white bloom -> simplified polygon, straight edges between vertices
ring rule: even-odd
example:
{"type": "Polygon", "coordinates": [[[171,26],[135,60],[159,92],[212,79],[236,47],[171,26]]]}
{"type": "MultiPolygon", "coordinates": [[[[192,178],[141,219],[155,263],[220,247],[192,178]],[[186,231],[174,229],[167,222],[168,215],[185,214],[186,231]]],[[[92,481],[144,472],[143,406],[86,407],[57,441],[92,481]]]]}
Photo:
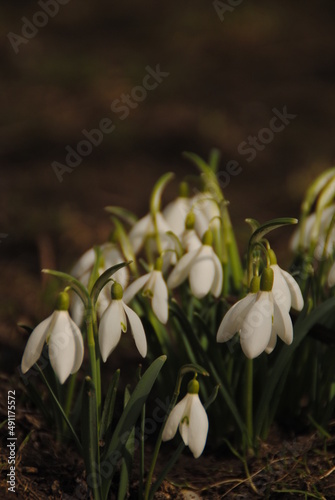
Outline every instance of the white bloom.
{"type": "Polygon", "coordinates": [[[201,244],[201,246],[183,255],[174,268],[167,281],[168,287],[172,289],[178,286],[188,277],[193,295],[198,298],[202,298],[210,291],[215,298],[219,296],[222,289],[223,273],[221,264],[211,245],[207,244],[201,244]]]}
{"type": "Polygon", "coordinates": [[[261,290],[255,293],[250,293],[244,298],[231,307],[224,317],[219,327],[217,334],[217,342],[225,342],[229,340],[234,336],[236,332],[239,332],[241,346],[244,353],[248,358],[252,359],[258,356],[264,351],[269,354],[274,348],[276,343],[277,335],[288,345],[292,343],[293,339],[293,328],[292,323],[287,306],[287,302],[283,298],[283,294],[280,293],[280,300],[278,301],[273,291],[264,291],[261,284],[261,290]]]}
{"type": "MultiPolygon", "coordinates": [[[[146,239],[150,236],[154,237],[155,233],[155,229],[152,214],[150,213],[135,223],[128,235],[131,244],[134,252],[136,254],[141,250],[146,239]]],[[[165,232],[171,231],[171,228],[163,216],[159,211],[156,215],[156,220],[157,230],[161,239],[163,239],[162,246],[165,248],[170,239],[166,236],[165,232]]]]}
{"type": "Polygon", "coordinates": [[[284,304],[289,312],[291,307],[296,310],[301,311],[304,305],[303,297],[299,286],[295,279],[287,272],[279,267],[276,263],[270,266],[274,270],[273,294],[277,304],[284,304]]]}
{"type": "Polygon", "coordinates": [[[188,446],[192,452],[194,457],[197,458],[201,455],[205,446],[207,437],[209,424],[207,414],[199,398],[198,393],[188,393],[172,410],[166,422],[162,436],[162,440],[165,441],[172,439],[175,435],[178,427],[182,438],[186,446],[188,446]]]}
{"type": "Polygon", "coordinates": [[[201,247],[202,243],[194,229],[185,229],[182,234],[181,237],[181,241],[182,245],[186,252],[190,252],[197,249],[197,248],[201,247]]]}
{"type": "Polygon", "coordinates": [[[173,232],[179,237],[181,236],[185,228],[185,223],[186,217],[191,208],[191,199],[184,197],[179,197],[167,205],[163,211],[163,216],[173,232]]]}
{"type": "MultiPolygon", "coordinates": [[[[317,221],[317,216],[315,212],[311,214],[306,218],[304,223],[299,225],[298,229],[295,232],[291,241],[291,248],[296,251],[300,242],[301,232],[303,229],[303,237],[302,244],[303,248],[308,249],[312,244],[316,244],[315,254],[315,258],[319,260],[322,258],[327,232],[335,212],[335,203],[325,208],[322,212],[318,226],[317,221]]],[[[335,245],[335,226],[332,230],[326,246],[326,256],[330,255],[335,245]]]]}
{"type": "Polygon", "coordinates": [[[218,205],[209,192],[203,192],[205,193],[200,193],[193,197],[192,204],[195,216],[195,228],[198,234],[202,237],[208,229],[210,224],[213,229],[220,225],[220,211],[218,205]]]}
{"type": "Polygon", "coordinates": [[[28,340],[23,356],[21,365],[22,373],[26,373],[40,357],[45,341],[48,345],[49,356],[52,367],[62,385],[69,375],[78,371],[83,361],[84,349],[82,335],[78,327],[70,317],[67,310],[56,310],[33,330],[28,340]]]}
{"type": "Polygon", "coordinates": [[[161,323],[166,324],[168,317],[168,290],[161,271],[159,270],[154,270],[137,279],[124,291],[123,300],[127,305],[139,291],[139,290],[143,288],[143,295],[148,295],[151,299],[153,311],[161,323]]]}
{"type": "Polygon", "coordinates": [[[113,350],[114,350],[121,338],[121,333],[127,331],[127,320],[128,320],[136,346],[142,357],[145,357],[147,352],[147,344],[144,329],[141,321],[137,314],[130,308],[126,305],[122,299],[122,287],[117,283],[112,284],[112,301],[105,311],[101,318],[98,331],[100,351],[104,363],[113,350]]]}
{"type": "Polygon", "coordinates": [[[333,287],[335,284],[335,262],[334,262],[331,267],[328,276],[328,285],[329,287],[333,287]]]}
{"type": "MultiPolygon", "coordinates": [[[[96,255],[93,248],[85,252],[72,269],[71,274],[76,278],[80,280],[82,284],[86,287],[88,286],[91,274],[95,263],[96,255]]],[[[120,251],[116,245],[112,243],[106,243],[100,246],[101,251],[102,261],[101,266],[98,271],[100,276],[109,268],[125,261],[120,251]]],[[[84,309],[81,299],[74,293],[71,306],[71,312],[74,320],[79,326],[82,322],[84,309]]],[[[104,287],[99,296],[97,306],[98,315],[101,317],[103,313],[110,303],[110,295],[107,287],[104,287]]],[[[129,279],[129,271],[127,265],[116,272],[113,277],[116,281],[120,283],[122,287],[125,287],[129,279]]]]}

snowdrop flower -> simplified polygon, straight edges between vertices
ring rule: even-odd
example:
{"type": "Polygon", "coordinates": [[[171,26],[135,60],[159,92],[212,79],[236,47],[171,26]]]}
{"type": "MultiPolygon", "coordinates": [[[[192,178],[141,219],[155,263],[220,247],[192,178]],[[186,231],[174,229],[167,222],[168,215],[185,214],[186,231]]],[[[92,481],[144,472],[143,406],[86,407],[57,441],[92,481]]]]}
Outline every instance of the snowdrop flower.
{"type": "Polygon", "coordinates": [[[52,367],[62,385],[70,375],[78,371],[83,361],[84,348],[82,335],[78,327],[70,317],[68,312],[69,302],[69,295],[65,292],[60,293],[57,301],[56,310],[33,330],[29,338],[22,358],[21,369],[23,374],[27,372],[37,361],[41,355],[44,343],[48,344],[49,357],[52,367]]]}
{"type": "Polygon", "coordinates": [[[180,285],[188,277],[193,295],[198,298],[204,297],[207,293],[211,292],[214,297],[219,297],[222,287],[223,273],[221,264],[211,245],[212,241],[212,233],[208,230],[205,234],[201,246],[183,255],[174,268],[167,281],[168,287],[172,289],[180,285]]]}
{"type": "MultiPolygon", "coordinates": [[[[308,249],[313,244],[317,244],[315,251],[315,257],[320,260],[322,258],[327,232],[328,229],[331,223],[332,218],[335,213],[335,204],[333,204],[323,209],[319,222],[315,212],[309,215],[293,235],[291,242],[291,246],[292,250],[297,251],[299,246],[301,236],[301,232],[303,229],[303,236],[302,245],[304,249],[308,249]]],[[[327,242],[326,251],[326,256],[330,256],[335,244],[335,227],[334,227],[327,242]]]]}
{"type": "MultiPolygon", "coordinates": [[[[153,217],[151,213],[150,213],[135,223],[128,235],[132,247],[135,254],[139,253],[143,246],[146,239],[150,236],[154,236],[156,232],[153,217]]],[[[165,249],[167,244],[169,240],[165,233],[172,230],[171,228],[160,211],[155,214],[156,221],[156,225],[158,234],[162,241],[162,248],[165,249]]]]}
{"type": "Polygon", "coordinates": [[[205,447],[209,426],[207,414],[199,398],[199,384],[197,380],[193,379],[188,385],[188,393],[172,410],[166,422],[161,439],[165,441],[172,439],[175,435],[178,428],[185,445],[189,447],[192,452],[194,457],[197,458],[201,455],[205,447]]]}
{"type": "Polygon", "coordinates": [[[163,216],[173,232],[180,238],[185,228],[185,222],[187,215],[191,208],[191,201],[188,197],[188,187],[186,183],[180,183],[180,193],[178,198],[177,198],[167,205],[163,211],[163,216]]]}
{"type": "Polygon", "coordinates": [[[210,222],[213,229],[220,225],[220,211],[218,205],[209,192],[203,192],[205,193],[200,193],[195,196],[192,201],[192,206],[196,216],[195,229],[201,238],[208,229],[210,222]]]}
{"type": "Polygon", "coordinates": [[[274,348],[276,344],[277,335],[288,345],[292,343],[293,339],[293,328],[291,319],[285,302],[281,301],[277,302],[272,291],[274,272],[272,268],[266,268],[263,272],[261,278],[259,291],[259,277],[254,277],[251,283],[250,293],[243,299],[237,302],[225,315],[219,327],[217,334],[217,342],[225,342],[229,340],[234,336],[236,332],[239,332],[241,346],[244,353],[248,358],[252,359],[258,356],[264,351],[269,354],[274,348]]]}
{"type": "Polygon", "coordinates": [[[106,362],[108,357],[116,347],[119,342],[121,337],[121,333],[127,331],[127,320],[129,322],[134,340],[137,348],[142,357],[145,357],[147,352],[147,344],[144,329],[141,321],[137,314],[130,308],[126,305],[122,299],[123,295],[123,291],[122,286],[116,282],[112,286],[111,291],[112,301],[103,314],[100,321],[98,333],[100,350],[103,361],[106,362]]]}
{"type": "Polygon", "coordinates": [[[163,277],[162,270],[163,261],[162,258],[158,258],[156,262],[156,266],[154,270],[135,280],[125,291],[123,297],[124,302],[128,304],[139,291],[139,290],[143,288],[143,295],[151,297],[152,308],[159,321],[163,324],[166,324],[168,319],[168,291],[167,286],[163,277]]]}
{"type": "MultiPolygon", "coordinates": [[[[85,252],[72,269],[71,274],[82,282],[85,287],[88,286],[91,274],[95,263],[96,255],[93,248],[85,252]]],[[[117,264],[124,262],[124,259],[118,247],[113,243],[106,243],[100,246],[101,252],[101,266],[99,269],[99,275],[103,274],[107,269],[117,264]]],[[[82,323],[84,311],[83,303],[79,297],[75,294],[73,297],[71,307],[72,316],[75,322],[79,325],[82,323]]],[[[99,295],[97,306],[98,315],[101,317],[103,313],[110,303],[110,295],[106,286],[99,295]]],[[[127,266],[117,271],[113,276],[116,281],[120,283],[122,287],[125,287],[129,279],[129,271],[127,266]]]]}
{"type": "Polygon", "coordinates": [[[270,267],[274,273],[274,279],[272,291],[275,299],[278,305],[285,304],[288,311],[292,308],[298,311],[301,311],[304,305],[304,302],[300,288],[298,284],[294,278],[287,272],[279,267],[275,254],[271,248],[269,252],[271,263],[270,267]]]}
{"type": "Polygon", "coordinates": [[[328,285],[329,287],[333,287],[335,284],[335,262],[334,262],[331,267],[328,276],[328,285]]]}

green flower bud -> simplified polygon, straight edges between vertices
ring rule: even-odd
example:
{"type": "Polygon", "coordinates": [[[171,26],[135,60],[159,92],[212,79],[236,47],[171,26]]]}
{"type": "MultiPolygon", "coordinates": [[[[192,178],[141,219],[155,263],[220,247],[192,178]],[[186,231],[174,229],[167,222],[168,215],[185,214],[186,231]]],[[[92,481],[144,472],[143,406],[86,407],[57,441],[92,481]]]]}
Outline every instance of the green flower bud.
{"type": "Polygon", "coordinates": [[[202,238],[202,241],[203,245],[207,245],[210,246],[212,245],[213,237],[211,230],[208,229],[204,234],[202,238]]]}
{"type": "Polygon", "coordinates": [[[156,259],[155,268],[155,270],[160,271],[162,271],[163,265],[163,257],[161,256],[156,259]]]}
{"type": "Polygon", "coordinates": [[[70,299],[69,298],[69,294],[66,292],[62,292],[58,295],[56,303],[56,307],[55,309],[59,311],[67,311],[69,308],[70,299]]]}
{"type": "Polygon", "coordinates": [[[185,182],[181,182],[179,186],[179,197],[186,198],[189,196],[189,187],[187,183],[185,182]]]}
{"type": "Polygon", "coordinates": [[[194,377],[188,384],[187,388],[187,392],[190,394],[198,394],[199,392],[199,383],[194,377]]]}
{"type": "Polygon", "coordinates": [[[271,265],[275,265],[277,264],[277,260],[275,252],[270,248],[268,251],[268,254],[270,259],[270,263],[271,265]]]}
{"type": "Polygon", "coordinates": [[[257,275],[258,276],[253,276],[253,277],[250,284],[250,292],[253,293],[257,293],[260,289],[260,285],[261,277],[257,275]]]}
{"type": "Polygon", "coordinates": [[[193,211],[192,211],[188,213],[185,220],[185,229],[187,230],[191,230],[194,228],[195,222],[195,216],[193,211]]]}
{"type": "Polygon", "coordinates": [[[271,291],[272,289],[274,277],[274,273],[272,269],[273,268],[265,268],[262,273],[261,278],[260,287],[261,291],[271,291]]]}
{"type": "Polygon", "coordinates": [[[112,284],[111,291],[111,296],[112,300],[121,300],[123,296],[123,289],[121,285],[119,283],[115,282],[112,284]]]}

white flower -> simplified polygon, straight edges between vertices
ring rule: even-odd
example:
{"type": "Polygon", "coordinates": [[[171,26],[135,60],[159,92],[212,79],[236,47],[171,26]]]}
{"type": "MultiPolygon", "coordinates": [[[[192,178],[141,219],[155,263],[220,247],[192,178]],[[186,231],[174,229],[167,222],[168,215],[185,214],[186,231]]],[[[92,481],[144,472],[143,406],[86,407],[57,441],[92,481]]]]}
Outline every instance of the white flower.
{"type": "Polygon", "coordinates": [[[329,287],[333,287],[335,284],[335,262],[334,262],[331,267],[328,276],[328,285],[329,287]]]}
{"type": "MultiPolygon", "coordinates": [[[[72,269],[71,274],[76,278],[80,280],[85,287],[88,286],[91,274],[95,263],[96,255],[93,248],[85,252],[72,269]]],[[[124,262],[124,258],[116,245],[112,243],[106,243],[100,246],[102,260],[101,265],[98,271],[100,276],[109,268],[117,264],[124,262]]],[[[84,308],[81,300],[75,293],[72,299],[71,310],[72,316],[75,322],[79,325],[82,323],[84,308]]],[[[100,318],[110,303],[110,295],[107,287],[104,287],[99,296],[97,307],[98,314],[100,318]]],[[[125,287],[129,279],[129,271],[127,265],[116,272],[113,276],[116,281],[120,283],[122,287],[125,287]]]]}
{"type": "Polygon", "coordinates": [[[199,247],[183,255],[174,268],[167,281],[168,287],[172,289],[178,286],[188,277],[193,295],[198,298],[202,298],[210,291],[215,298],[220,295],[222,288],[223,273],[221,264],[211,245],[206,243],[206,235],[211,234],[206,231],[204,238],[205,243],[199,247]]]}
{"type": "Polygon", "coordinates": [[[197,249],[202,245],[201,241],[198,236],[194,229],[185,229],[182,234],[181,237],[181,241],[182,245],[186,252],[190,252],[197,249]]]}
{"type": "MultiPolygon", "coordinates": [[[[155,229],[152,214],[150,213],[135,223],[128,235],[131,244],[134,252],[136,254],[141,250],[146,239],[150,236],[154,237],[155,233],[155,229]]],[[[160,212],[157,212],[155,218],[156,216],[156,224],[158,233],[160,238],[164,240],[162,244],[164,250],[169,242],[170,238],[166,237],[166,232],[171,231],[170,227],[160,212]]]]}
{"type": "MultiPolygon", "coordinates": [[[[305,219],[304,223],[300,224],[291,241],[291,248],[296,251],[299,245],[301,236],[301,232],[303,229],[302,247],[307,250],[312,244],[316,244],[315,253],[315,258],[319,260],[322,258],[327,232],[335,212],[335,203],[327,207],[323,210],[319,222],[315,212],[311,214],[305,219]]],[[[335,226],[331,231],[327,244],[325,251],[327,257],[330,255],[335,245],[335,226]]]]}
{"type": "Polygon", "coordinates": [[[163,211],[163,216],[173,232],[180,238],[185,228],[185,223],[186,217],[191,208],[191,199],[184,197],[179,197],[167,205],[163,211]]]}
{"type": "MultiPolygon", "coordinates": [[[[257,292],[251,292],[244,298],[231,307],[224,317],[219,327],[217,334],[217,342],[225,342],[229,340],[234,336],[236,332],[239,332],[241,346],[244,353],[248,358],[252,359],[258,356],[264,351],[268,354],[274,349],[278,335],[282,341],[289,345],[293,340],[293,328],[291,319],[287,308],[287,304],[283,299],[282,293],[280,296],[281,300],[277,301],[274,294],[267,286],[263,286],[261,281],[261,290],[257,292]]],[[[273,271],[271,268],[264,271],[269,271],[270,276],[273,271]]]]}
{"type": "Polygon", "coordinates": [[[26,373],[40,357],[45,341],[48,345],[49,356],[52,367],[56,374],[61,384],[63,384],[70,374],[77,372],[82,364],[84,352],[84,348],[82,335],[78,327],[70,317],[67,310],[55,310],[52,314],[38,325],[32,332],[28,340],[23,356],[21,366],[22,373],[26,373]]]}
{"type": "Polygon", "coordinates": [[[303,297],[299,286],[295,279],[287,272],[279,267],[278,264],[273,264],[270,266],[274,272],[274,279],[272,291],[276,301],[278,305],[279,304],[284,303],[288,311],[289,311],[291,307],[297,311],[301,311],[304,305],[303,297]]]}
{"type": "Polygon", "coordinates": [[[114,283],[112,286],[112,300],[102,316],[100,321],[98,333],[100,350],[103,361],[105,362],[110,354],[114,350],[121,338],[121,333],[127,331],[127,320],[128,320],[136,346],[142,357],[145,357],[147,352],[147,344],[144,329],[141,321],[137,314],[123,302],[122,297],[123,292],[120,284],[114,283]]]}
{"type": "Polygon", "coordinates": [[[209,192],[203,192],[205,193],[200,193],[194,196],[192,200],[192,205],[195,215],[195,228],[198,234],[202,237],[208,229],[211,223],[212,230],[220,225],[220,211],[218,205],[209,192]]]}
{"type": "MultiPolygon", "coordinates": [[[[186,396],[173,408],[166,422],[162,436],[162,440],[165,441],[172,439],[175,435],[178,427],[182,438],[186,446],[188,446],[192,452],[194,457],[197,458],[201,455],[205,446],[207,437],[209,424],[207,414],[200,400],[197,392],[188,392],[186,396]]],[[[195,382],[198,384],[198,382],[194,380],[190,382],[189,386],[195,382]]],[[[199,390],[198,388],[194,390],[199,390]]]]}
{"type": "Polygon", "coordinates": [[[166,324],[168,317],[168,290],[162,274],[161,270],[154,269],[154,270],[135,280],[124,292],[123,299],[127,305],[139,291],[139,290],[143,288],[143,295],[147,295],[151,298],[152,308],[154,313],[162,324],[166,324]]]}

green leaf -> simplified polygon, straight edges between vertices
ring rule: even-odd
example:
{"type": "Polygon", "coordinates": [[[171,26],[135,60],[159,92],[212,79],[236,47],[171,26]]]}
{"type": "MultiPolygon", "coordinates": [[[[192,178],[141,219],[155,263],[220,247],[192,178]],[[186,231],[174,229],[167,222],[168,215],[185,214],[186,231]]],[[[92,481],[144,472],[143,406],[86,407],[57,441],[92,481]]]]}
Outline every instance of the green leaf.
{"type": "Polygon", "coordinates": [[[87,481],[93,493],[94,499],[97,500],[101,499],[100,489],[101,481],[99,457],[98,425],[97,421],[96,402],[96,394],[94,384],[90,377],[86,377],[84,388],[83,396],[82,431],[83,456],[85,463],[87,475],[87,481]]]}
{"type": "Polygon", "coordinates": [[[109,282],[112,275],[120,269],[130,264],[130,262],[125,262],[113,266],[107,269],[97,280],[94,285],[90,294],[92,299],[93,307],[96,303],[99,295],[103,287],[109,282]]]}
{"type": "Polygon", "coordinates": [[[156,359],[145,372],[135,388],[118,422],[109,445],[106,445],[106,451],[103,456],[103,463],[109,464],[109,477],[104,479],[102,487],[104,500],[107,498],[110,486],[118,461],[123,455],[124,449],[132,428],[136,422],[159,374],[166,360],[166,356],[164,355],[156,359]]]}
{"type": "Polygon", "coordinates": [[[155,214],[160,211],[161,199],[162,193],[168,182],[170,182],[174,176],[174,173],[170,172],[169,172],[160,177],[160,178],[156,183],[153,189],[150,201],[150,210],[151,214],[155,214]]]}
{"type": "Polygon", "coordinates": [[[107,212],[113,215],[118,217],[131,226],[134,225],[137,220],[137,217],[131,211],[124,209],[126,208],[115,206],[108,206],[104,208],[107,212]]]}
{"type": "Polygon", "coordinates": [[[268,409],[273,402],[273,396],[278,389],[278,385],[283,383],[282,379],[286,369],[291,360],[294,353],[313,326],[318,323],[322,323],[322,318],[335,308],[335,297],[332,297],[323,303],[316,309],[311,312],[306,318],[303,312],[301,313],[294,327],[294,338],[293,342],[290,346],[284,345],[273,366],[268,376],[266,385],[259,402],[255,420],[255,437],[260,436],[264,433],[267,417],[268,409]]]}
{"type": "Polygon", "coordinates": [[[89,292],[92,290],[94,284],[99,277],[99,270],[101,261],[102,253],[100,247],[95,246],[97,247],[94,247],[95,259],[93,268],[90,275],[89,282],[87,287],[89,292]]]}
{"type": "Polygon", "coordinates": [[[113,417],[116,397],[120,376],[120,370],[118,369],[114,374],[108,389],[104,405],[103,410],[101,421],[100,432],[100,439],[107,441],[109,441],[108,437],[111,432],[111,425],[113,417]]]}
{"type": "Polygon", "coordinates": [[[288,225],[297,224],[298,220],[294,218],[290,218],[281,218],[273,219],[261,225],[255,230],[250,239],[250,244],[254,244],[262,240],[266,234],[273,230],[283,226],[288,225]]]}
{"type": "Polygon", "coordinates": [[[89,295],[87,290],[82,283],[72,276],[66,273],[48,269],[42,269],[42,272],[56,277],[61,279],[65,281],[79,296],[83,302],[86,308],[89,302],[89,295]]]}
{"type": "Polygon", "coordinates": [[[251,227],[252,231],[253,232],[254,232],[260,227],[260,223],[255,219],[251,218],[248,218],[244,221],[251,227]]]}
{"type": "MultiPolygon", "coordinates": [[[[135,430],[134,426],[133,426],[126,444],[125,447],[121,467],[119,484],[118,495],[118,500],[123,500],[127,497],[130,479],[132,470],[134,450],[134,442],[135,430]]],[[[130,391],[128,385],[125,389],[124,398],[124,408],[128,404],[130,397],[130,391]]]]}

